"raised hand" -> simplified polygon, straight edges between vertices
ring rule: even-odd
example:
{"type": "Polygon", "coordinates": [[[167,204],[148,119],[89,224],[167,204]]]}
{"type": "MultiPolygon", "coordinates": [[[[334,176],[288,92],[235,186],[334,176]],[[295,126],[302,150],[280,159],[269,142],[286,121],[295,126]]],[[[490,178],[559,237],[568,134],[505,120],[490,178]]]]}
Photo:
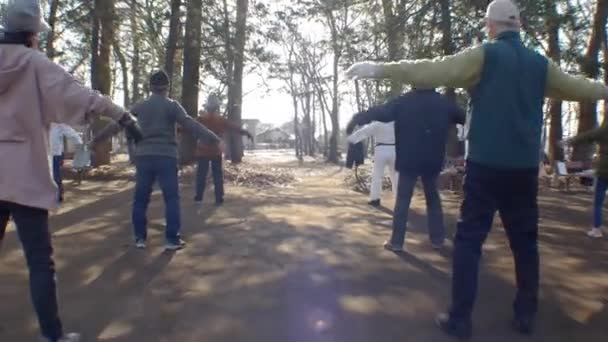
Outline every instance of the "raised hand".
{"type": "Polygon", "coordinates": [[[353,80],[362,79],[369,79],[378,78],[380,71],[380,67],[376,63],[370,62],[359,62],[351,66],[346,72],[346,77],[353,80]]]}

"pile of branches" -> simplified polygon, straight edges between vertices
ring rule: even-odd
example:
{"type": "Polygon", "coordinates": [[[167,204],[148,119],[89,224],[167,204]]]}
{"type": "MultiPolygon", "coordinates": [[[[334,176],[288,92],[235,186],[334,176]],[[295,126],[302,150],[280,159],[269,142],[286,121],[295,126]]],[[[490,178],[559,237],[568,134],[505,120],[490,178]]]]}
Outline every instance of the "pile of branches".
{"type": "MultiPolygon", "coordinates": [[[[371,182],[371,167],[365,165],[358,168],[356,172],[353,170],[347,173],[344,179],[344,182],[348,188],[358,192],[367,194],[370,192],[371,182]]],[[[391,189],[391,182],[390,178],[385,176],[383,180],[383,189],[391,189]]]]}
{"type": "MultiPolygon", "coordinates": [[[[262,165],[243,163],[236,165],[229,163],[225,163],[224,168],[224,178],[225,182],[235,185],[256,188],[281,187],[286,187],[291,185],[297,181],[296,177],[289,169],[283,168],[266,167],[262,165]]],[[[196,166],[187,166],[181,169],[180,177],[183,179],[193,180],[196,175],[196,166]]],[[[208,180],[211,181],[211,175],[208,180]]]]}

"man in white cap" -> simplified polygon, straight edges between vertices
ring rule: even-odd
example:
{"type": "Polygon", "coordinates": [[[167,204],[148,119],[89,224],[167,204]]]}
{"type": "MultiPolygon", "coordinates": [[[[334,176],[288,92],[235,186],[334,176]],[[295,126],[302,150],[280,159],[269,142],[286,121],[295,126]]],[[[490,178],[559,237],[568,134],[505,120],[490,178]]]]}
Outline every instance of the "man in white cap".
{"type": "Polygon", "coordinates": [[[515,299],[513,327],[518,333],[532,334],[538,303],[539,273],[537,191],[544,98],[548,97],[571,101],[595,101],[608,98],[608,89],[603,84],[563,73],[557,65],[523,45],[520,36],[520,12],[511,0],[495,0],[488,6],[486,24],[489,37],[492,41],[452,56],[432,60],[402,61],[391,63],[364,62],[353,65],[347,72],[350,77],[366,79],[380,79],[389,78],[411,84],[421,84],[469,89],[471,94],[471,108],[467,122],[468,145],[464,200],[454,242],[452,300],[450,312],[437,317],[437,323],[444,332],[457,337],[468,337],[472,332],[472,313],[476,296],[481,248],[491,228],[495,211],[499,211],[509,239],[515,262],[518,291],[515,299]]]}
{"type": "Polygon", "coordinates": [[[48,212],[58,207],[57,187],[52,178],[49,162],[49,130],[51,122],[82,126],[91,116],[103,115],[115,120],[136,137],[141,136],[136,121],[121,107],[113,104],[111,100],[78,83],[71,75],[38,51],[38,34],[48,28],[42,17],[38,0],[14,0],[7,3],[5,19],[3,23],[4,31],[0,32],[0,123],[0,156],[9,162],[0,162],[0,230],[4,229],[9,217],[13,219],[23,248],[29,270],[30,292],[42,335],[42,342],[79,342],[79,334],[64,334],[58,311],[52,241],[49,229],[48,212]]]}
{"type": "Polygon", "coordinates": [[[381,205],[381,194],[385,170],[389,168],[389,175],[391,179],[393,194],[397,194],[398,175],[395,169],[395,161],[396,157],[395,148],[395,131],[394,122],[385,123],[383,122],[375,121],[364,126],[349,136],[348,141],[353,144],[361,142],[365,139],[373,137],[375,141],[374,161],[372,174],[369,206],[378,207],[381,205]]]}

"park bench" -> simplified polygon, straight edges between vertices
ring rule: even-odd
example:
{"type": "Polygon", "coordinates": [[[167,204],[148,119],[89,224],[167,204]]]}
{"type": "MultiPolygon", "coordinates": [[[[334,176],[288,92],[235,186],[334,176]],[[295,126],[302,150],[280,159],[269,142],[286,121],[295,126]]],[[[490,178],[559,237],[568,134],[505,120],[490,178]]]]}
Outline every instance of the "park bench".
{"type": "Polygon", "coordinates": [[[585,163],[576,161],[568,162],[558,161],[555,165],[554,179],[560,184],[563,184],[565,191],[570,191],[570,187],[573,179],[575,180],[583,178],[593,178],[594,176],[593,172],[590,168],[590,166],[585,163]]]}

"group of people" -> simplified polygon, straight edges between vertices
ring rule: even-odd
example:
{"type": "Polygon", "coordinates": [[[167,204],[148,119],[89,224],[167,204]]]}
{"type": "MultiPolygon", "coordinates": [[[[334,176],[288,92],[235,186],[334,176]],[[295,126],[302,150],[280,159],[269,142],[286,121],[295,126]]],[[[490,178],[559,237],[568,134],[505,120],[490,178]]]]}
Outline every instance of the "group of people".
{"type": "MultiPolygon", "coordinates": [[[[520,13],[512,0],[495,0],[487,8],[487,28],[491,41],[452,56],[431,60],[406,60],[388,63],[360,62],[347,69],[348,77],[363,79],[394,79],[413,86],[413,90],[385,104],[356,115],[348,127],[349,133],[373,121],[392,124],[375,124],[350,138],[356,142],[371,134],[377,134],[378,170],[394,163],[392,174],[398,173],[397,196],[392,237],[384,245],[391,251],[403,251],[409,205],[416,180],[422,178],[427,201],[431,244],[440,249],[445,239],[442,209],[437,187],[437,177],[442,167],[448,128],[453,123],[465,123],[464,112],[433,89],[441,86],[468,89],[471,94],[471,110],[466,121],[468,144],[464,198],[454,242],[452,304],[448,313],[438,315],[436,322],[443,331],[456,337],[469,337],[472,332],[472,313],[476,294],[481,248],[491,228],[495,211],[499,210],[514,255],[518,290],[514,305],[513,328],[524,334],[532,333],[538,306],[539,272],[537,190],[544,97],[575,101],[608,100],[608,88],[601,83],[567,75],[545,57],[525,47],[520,38],[520,13]]],[[[0,153],[8,162],[0,163],[0,233],[11,216],[24,249],[30,276],[31,295],[44,341],[79,342],[79,334],[65,334],[58,313],[52,243],[48,221],[49,211],[58,207],[60,201],[49,163],[49,130],[52,124],[82,125],[99,114],[115,120],[135,144],[136,181],[132,217],[136,247],[145,249],[147,241],[146,213],[154,183],[158,181],[162,191],[166,210],[166,250],[182,249],[177,155],[176,124],[199,140],[198,155],[200,159],[195,201],[202,201],[205,179],[210,163],[214,173],[216,204],[222,203],[220,134],[228,130],[245,135],[251,135],[218,115],[219,104],[214,97],[208,100],[205,113],[198,121],[188,116],[180,104],[168,97],[169,77],[161,70],[150,77],[151,96],[128,111],[76,81],[71,75],[38,51],[38,34],[49,28],[43,19],[38,0],[10,0],[0,41],[0,153]]],[[[605,136],[605,129],[580,138],[581,143],[605,136]]],[[[377,183],[373,188],[371,205],[380,205],[377,183]]],[[[606,187],[608,174],[601,173],[598,187],[606,187]]],[[[58,152],[57,165],[62,163],[58,152]]]]}
{"type": "MultiPolygon", "coordinates": [[[[356,115],[349,125],[349,134],[357,126],[373,121],[395,122],[396,163],[399,179],[392,237],[384,246],[393,252],[402,250],[412,186],[418,176],[422,178],[427,199],[431,243],[438,248],[444,240],[440,206],[435,186],[444,151],[446,124],[463,122],[462,112],[431,89],[442,86],[467,89],[471,96],[469,113],[466,120],[467,150],[463,202],[454,242],[452,292],[452,303],[448,312],[437,316],[436,323],[448,335],[464,338],[472,334],[472,314],[476,296],[481,248],[491,228],[495,212],[499,211],[514,255],[518,291],[513,306],[514,314],[512,322],[515,330],[523,334],[532,334],[538,307],[539,275],[538,227],[539,212],[537,200],[544,98],[548,97],[568,101],[589,101],[608,100],[608,88],[602,83],[566,74],[554,63],[523,44],[520,35],[520,11],[512,0],[495,0],[488,5],[486,23],[490,41],[457,54],[432,60],[406,60],[388,63],[358,62],[346,71],[348,76],[357,79],[391,79],[412,85],[416,89],[386,104],[356,115]]],[[[600,164],[596,195],[596,228],[601,227],[601,207],[608,182],[608,158],[602,157],[600,164]]],[[[607,154],[608,128],[605,124],[599,129],[564,143],[601,142],[601,155],[607,154]]],[[[591,235],[600,236],[596,229],[591,235]]]]}

